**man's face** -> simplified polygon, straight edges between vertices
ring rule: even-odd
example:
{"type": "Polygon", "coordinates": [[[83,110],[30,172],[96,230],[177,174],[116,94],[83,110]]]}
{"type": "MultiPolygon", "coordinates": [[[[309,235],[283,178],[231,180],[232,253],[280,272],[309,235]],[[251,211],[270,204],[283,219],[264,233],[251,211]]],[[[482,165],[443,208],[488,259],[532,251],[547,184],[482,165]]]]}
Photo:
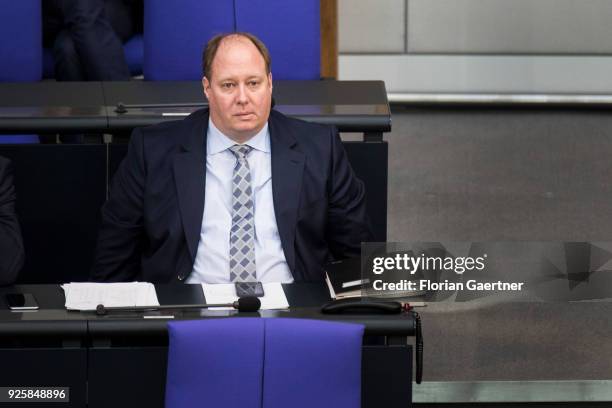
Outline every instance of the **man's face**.
{"type": "Polygon", "coordinates": [[[202,81],[204,91],[208,99],[211,119],[217,128],[226,135],[239,143],[244,143],[262,129],[268,119],[271,107],[272,87],[272,79],[271,74],[267,74],[264,59],[251,41],[242,37],[231,37],[226,39],[220,44],[212,64],[211,78],[204,77],[202,81]]]}

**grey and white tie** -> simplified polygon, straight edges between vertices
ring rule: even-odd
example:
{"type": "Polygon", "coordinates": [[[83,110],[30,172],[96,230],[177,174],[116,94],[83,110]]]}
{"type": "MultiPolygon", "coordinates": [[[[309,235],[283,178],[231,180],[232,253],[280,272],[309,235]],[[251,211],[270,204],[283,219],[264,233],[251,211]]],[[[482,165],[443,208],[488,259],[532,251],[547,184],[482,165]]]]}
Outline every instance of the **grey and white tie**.
{"type": "Polygon", "coordinates": [[[229,148],[237,160],[233,173],[232,184],[232,223],[230,233],[230,278],[231,282],[250,281],[256,281],[255,246],[254,215],[254,208],[250,170],[247,158],[252,148],[246,145],[235,145],[229,148]]]}

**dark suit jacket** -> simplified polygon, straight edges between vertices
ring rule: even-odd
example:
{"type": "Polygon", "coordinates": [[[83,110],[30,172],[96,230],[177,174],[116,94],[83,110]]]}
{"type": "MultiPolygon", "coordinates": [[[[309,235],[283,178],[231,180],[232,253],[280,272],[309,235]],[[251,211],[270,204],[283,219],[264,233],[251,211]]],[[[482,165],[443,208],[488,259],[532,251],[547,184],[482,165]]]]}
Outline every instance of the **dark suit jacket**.
{"type": "Polygon", "coordinates": [[[24,251],[20,229],[15,210],[15,203],[16,197],[13,182],[12,168],[8,159],[0,157],[0,285],[5,285],[12,284],[16,279],[24,261],[24,251]]]}
{"type": "MultiPolygon", "coordinates": [[[[127,281],[136,279],[153,282],[168,282],[185,279],[192,271],[200,236],[205,198],[205,187],[206,139],[209,110],[203,109],[182,120],[134,130],[127,155],[114,178],[109,199],[102,209],[102,222],[91,279],[95,281],[127,281]]],[[[274,207],[282,247],[289,267],[296,281],[314,281],[323,279],[322,265],[332,259],[360,255],[360,241],[372,240],[366,214],[363,184],[354,175],[336,130],[332,127],[314,124],[290,118],[272,110],[269,120],[271,147],[272,183],[274,207]]]]}

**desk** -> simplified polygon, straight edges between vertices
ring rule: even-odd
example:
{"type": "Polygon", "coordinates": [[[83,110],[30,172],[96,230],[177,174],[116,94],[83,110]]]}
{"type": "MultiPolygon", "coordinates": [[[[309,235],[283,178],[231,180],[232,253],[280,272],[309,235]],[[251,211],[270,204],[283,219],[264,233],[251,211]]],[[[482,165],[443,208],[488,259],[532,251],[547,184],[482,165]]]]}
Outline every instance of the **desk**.
{"type": "Polygon", "coordinates": [[[102,83],[98,82],[38,82],[34,83],[0,83],[0,134],[5,133],[13,134],[50,133],[62,132],[66,133],[103,132],[108,126],[102,83]]]}
{"type": "MultiPolygon", "coordinates": [[[[169,120],[176,120],[206,104],[200,81],[164,81],[158,82],[130,81],[126,82],[62,82],[0,83],[0,133],[81,133],[85,132],[102,133],[128,132],[135,127],[149,125],[169,120]],[[126,113],[117,113],[116,108],[120,101],[128,106],[126,113]],[[166,106],[169,104],[178,104],[183,106],[166,106]]],[[[384,82],[380,81],[275,81],[273,94],[276,105],[276,109],[290,116],[313,122],[336,125],[342,132],[364,132],[367,141],[382,141],[382,133],[391,131],[391,117],[384,82]]]]}
{"type": "MultiPolygon", "coordinates": [[[[63,310],[64,294],[57,285],[22,285],[0,289],[0,360],[13,370],[0,370],[0,386],[18,385],[25,386],[70,386],[70,407],[132,407],[136,406],[163,407],[167,346],[166,320],[143,319],[141,313],[122,313],[117,315],[97,316],[93,313],[70,312],[63,310]],[[42,309],[36,312],[13,312],[6,310],[3,295],[10,292],[34,293],[42,309]]],[[[262,311],[258,314],[240,314],[241,316],[284,317],[335,320],[365,324],[365,336],[385,336],[385,345],[364,345],[362,365],[362,407],[406,407],[410,405],[412,390],[411,378],[412,366],[411,346],[407,345],[407,338],[415,334],[415,321],[411,315],[377,316],[373,315],[327,316],[319,312],[318,305],[328,300],[325,287],[321,284],[294,284],[283,285],[292,308],[286,311],[262,311]]],[[[205,300],[199,285],[156,285],[160,304],[199,303],[205,300]]],[[[233,311],[177,311],[174,320],[230,317],[240,315],[233,311]]]]}
{"type": "MultiPolygon", "coordinates": [[[[382,133],[391,131],[390,110],[386,96],[385,87],[383,81],[274,81],[273,95],[275,103],[275,109],[289,116],[312,122],[334,125],[342,132],[364,132],[367,141],[382,141],[382,133]]],[[[155,82],[131,81],[133,82],[108,82],[102,83],[107,111],[109,132],[131,131],[134,127],[149,125],[165,121],[175,120],[203,107],[206,103],[200,82],[187,81],[155,82]],[[120,102],[127,107],[126,113],[117,113],[117,107],[120,102]]]]}

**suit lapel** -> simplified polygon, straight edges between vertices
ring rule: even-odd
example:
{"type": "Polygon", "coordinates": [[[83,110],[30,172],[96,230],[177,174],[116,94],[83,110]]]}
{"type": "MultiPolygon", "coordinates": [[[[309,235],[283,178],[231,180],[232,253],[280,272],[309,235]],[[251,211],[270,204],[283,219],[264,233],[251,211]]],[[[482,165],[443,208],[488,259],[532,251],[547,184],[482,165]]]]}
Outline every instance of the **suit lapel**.
{"type": "Polygon", "coordinates": [[[295,232],[297,220],[297,213],[301,188],[305,157],[303,153],[299,152],[296,148],[297,143],[292,129],[284,125],[281,120],[272,112],[269,122],[271,145],[271,167],[274,210],[282,246],[288,266],[294,275],[294,279],[299,280],[304,279],[295,275],[295,232]]]}
{"type": "Polygon", "coordinates": [[[195,119],[189,134],[185,135],[185,139],[180,147],[180,151],[174,155],[173,160],[174,176],[178,199],[180,215],[191,259],[195,260],[201,230],[204,207],[206,170],[206,138],[208,123],[208,113],[195,119]]]}

